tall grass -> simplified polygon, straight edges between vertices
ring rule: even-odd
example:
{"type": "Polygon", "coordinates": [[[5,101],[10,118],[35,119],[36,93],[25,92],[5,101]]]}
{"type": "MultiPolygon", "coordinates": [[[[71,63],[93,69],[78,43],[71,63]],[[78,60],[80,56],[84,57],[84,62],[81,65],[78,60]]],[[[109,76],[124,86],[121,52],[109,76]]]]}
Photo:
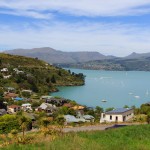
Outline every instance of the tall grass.
{"type": "Polygon", "coordinates": [[[39,139],[37,143],[33,144],[23,145],[11,145],[7,147],[3,148],[3,150],[54,150],[150,150],[150,125],[141,125],[137,126],[131,126],[117,129],[113,129],[105,131],[94,131],[88,132],[68,133],[61,137],[59,137],[52,141],[49,141],[49,139],[39,139]]]}

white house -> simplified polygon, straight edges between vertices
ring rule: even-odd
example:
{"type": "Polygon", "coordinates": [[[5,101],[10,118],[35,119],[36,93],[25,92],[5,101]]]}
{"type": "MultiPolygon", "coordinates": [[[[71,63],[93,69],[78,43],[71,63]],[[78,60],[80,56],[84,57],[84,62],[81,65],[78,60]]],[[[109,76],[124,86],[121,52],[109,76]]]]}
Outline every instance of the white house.
{"type": "Polygon", "coordinates": [[[24,71],[21,71],[16,68],[12,69],[18,74],[24,73],[24,71]]]}
{"type": "Polygon", "coordinates": [[[45,111],[47,113],[52,113],[57,110],[57,107],[54,105],[47,103],[43,103],[35,110],[38,111],[45,111]]]}
{"type": "Polygon", "coordinates": [[[16,71],[20,71],[16,68],[14,68],[13,71],[18,72],[16,71]]]}
{"type": "Polygon", "coordinates": [[[12,75],[7,75],[5,76],[4,74],[3,78],[5,79],[9,79],[11,76],[12,75]]]}
{"type": "Polygon", "coordinates": [[[32,90],[22,90],[22,92],[26,92],[32,94],[32,90]]]}
{"type": "Polygon", "coordinates": [[[41,96],[40,100],[41,99],[42,100],[46,99],[50,99],[54,97],[53,96],[45,95],[46,96],[41,96]]]}
{"type": "Polygon", "coordinates": [[[22,104],[22,106],[21,106],[24,111],[28,111],[26,110],[32,111],[32,108],[30,103],[25,103],[27,104],[22,104]]]}
{"type": "Polygon", "coordinates": [[[4,68],[0,70],[2,71],[0,72],[8,72],[8,68],[4,68]]]}
{"type": "Polygon", "coordinates": [[[7,109],[8,113],[15,113],[21,110],[21,107],[17,105],[12,105],[7,107],[9,108],[7,109]]]}
{"type": "Polygon", "coordinates": [[[124,122],[129,120],[133,118],[134,114],[134,113],[133,109],[129,108],[116,108],[118,109],[114,109],[114,110],[103,113],[101,115],[100,123],[107,122],[124,122]]]}

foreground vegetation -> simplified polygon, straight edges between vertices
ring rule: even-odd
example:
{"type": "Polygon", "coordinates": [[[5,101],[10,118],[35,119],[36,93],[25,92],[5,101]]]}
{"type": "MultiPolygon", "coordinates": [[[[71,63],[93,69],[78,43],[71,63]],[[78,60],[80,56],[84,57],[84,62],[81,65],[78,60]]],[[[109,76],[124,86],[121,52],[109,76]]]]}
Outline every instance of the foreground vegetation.
{"type": "Polygon", "coordinates": [[[36,133],[28,134],[28,139],[30,138],[32,142],[28,144],[24,145],[20,144],[13,144],[6,147],[0,149],[7,150],[17,150],[15,149],[30,150],[38,149],[43,150],[47,149],[54,150],[60,150],[58,149],[65,150],[93,150],[91,149],[100,150],[120,150],[118,149],[127,150],[150,150],[150,140],[149,142],[150,136],[150,125],[140,125],[138,126],[131,126],[115,129],[113,129],[105,131],[94,131],[88,132],[68,133],[60,136],[56,136],[50,135],[42,138],[42,136],[40,133],[36,133]]]}

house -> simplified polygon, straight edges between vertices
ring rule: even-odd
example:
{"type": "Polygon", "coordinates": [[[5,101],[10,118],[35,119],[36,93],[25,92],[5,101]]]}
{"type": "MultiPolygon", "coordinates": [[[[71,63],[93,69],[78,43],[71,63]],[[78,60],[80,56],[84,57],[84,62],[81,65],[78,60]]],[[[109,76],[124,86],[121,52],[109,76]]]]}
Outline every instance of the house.
{"type": "Polygon", "coordinates": [[[150,106],[150,102],[147,102],[146,105],[149,106],[150,106]]]}
{"type": "Polygon", "coordinates": [[[0,70],[2,71],[0,72],[8,72],[8,68],[4,68],[0,70]]]}
{"type": "Polygon", "coordinates": [[[69,108],[73,107],[73,104],[69,103],[65,103],[65,104],[62,105],[69,108]]]}
{"type": "Polygon", "coordinates": [[[18,72],[16,71],[20,71],[16,68],[14,68],[13,71],[18,72]]]}
{"type": "Polygon", "coordinates": [[[81,118],[76,118],[75,116],[71,115],[64,115],[64,117],[66,121],[66,123],[72,123],[85,122],[85,119],[81,118]]]}
{"type": "Polygon", "coordinates": [[[22,92],[26,92],[30,94],[32,94],[32,90],[22,90],[22,92]]]}
{"type": "Polygon", "coordinates": [[[29,111],[27,110],[32,111],[32,108],[30,103],[25,103],[27,104],[22,104],[21,106],[24,111],[29,111]]]}
{"type": "Polygon", "coordinates": [[[94,122],[94,118],[95,119],[92,115],[83,115],[82,117],[84,118],[86,122],[94,122]]]}
{"type": "Polygon", "coordinates": [[[47,103],[43,103],[35,110],[40,111],[45,111],[47,113],[52,113],[56,111],[57,109],[58,108],[54,105],[47,103]]]}
{"type": "Polygon", "coordinates": [[[23,74],[25,72],[23,71],[19,71],[19,70],[15,73],[19,74],[23,74]]]}
{"type": "Polygon", "coordinates": [[[5,109],[4,109],[0,109],[0,116],[2,116],[8,113],[7,112],[5,109]]]}
{"type": "Polygon", "coordinates": [[[5,99],[13,99],[17,97],[19,95],[14,93],[7,93],[9,92],[5,93],[4,98],[5,99]]]}
{"type": "Polygon", "coordinates": [[[15,113],[21,110],[21,107],[17,105],[12,105],[8,106],[8,110],[7,108],[8,113],[15,113]]]}
{"type": "Polygon", "coordinates": [[[52,96],[47,95],[45,96],[41,96],[41,98],[39,99],[43,100],[50,99],[54,97],[52,96]]]}
{"type": "Polygon", "coordinates": [[[5,79],[8,79],[12,76],[10,75],[3,75],[4,80],[5,79]]]}
{"type": "Polygon", "coordinates": [[[82,110],[86,107],[83,106],[77,105],[71,108],[74,110],[82,110]]]}
{"type": "Polygon", "coordinates": [[[16,72],[16,74],[20,74],[25,72],[21,71],[20,71],[16,68],[15,68],[12,70],[16,72]]]}
{"type": "Polygon", "coordinates": [[[101,115],[100,123],[107,122],[124,122],[129,120],[133,118],[134,114],[134,113],[133,109],[129,108],[116,108],[118,109],[114,109],[114,110],[103,113],[101,115]]]}
{"type": "Polygon", "coordinates": [[[12,87],[6,87],[4,88],[8,91],[6,92],[14,93],[16,89],[12,87]]]}

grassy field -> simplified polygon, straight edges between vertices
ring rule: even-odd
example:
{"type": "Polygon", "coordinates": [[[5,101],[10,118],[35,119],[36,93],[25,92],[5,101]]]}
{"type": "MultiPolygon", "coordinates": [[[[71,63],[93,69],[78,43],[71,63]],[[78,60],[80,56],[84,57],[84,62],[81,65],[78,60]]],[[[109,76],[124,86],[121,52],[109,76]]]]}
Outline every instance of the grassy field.
{"type": "Polygon", "coordinates": [[[1,149],[4,150],[150,150],[150,125],[141,125],[137,126],[131,126],[118,129],[113,129],[105,131],[82,132],[65,134],[64,136],[58,137],[54,140],[50,141],[48,137],[46,138],[38,138],[34,144],[22,145],[11,145],[1,149]]]}

